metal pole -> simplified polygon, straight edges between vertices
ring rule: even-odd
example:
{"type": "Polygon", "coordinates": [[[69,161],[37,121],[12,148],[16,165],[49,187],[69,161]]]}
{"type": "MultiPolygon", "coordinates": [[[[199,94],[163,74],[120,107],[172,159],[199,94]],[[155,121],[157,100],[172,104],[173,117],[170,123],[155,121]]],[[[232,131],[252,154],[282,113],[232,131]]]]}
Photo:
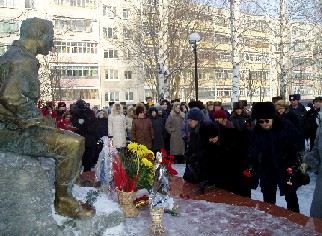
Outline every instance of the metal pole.
{"type": "Polygon", "coordinates": [[[194,56],[195,62],[195,98],[197,102],[198,100],[198,74],[197,59],[197,45],[195,42],[193,45],[194,56]]]}

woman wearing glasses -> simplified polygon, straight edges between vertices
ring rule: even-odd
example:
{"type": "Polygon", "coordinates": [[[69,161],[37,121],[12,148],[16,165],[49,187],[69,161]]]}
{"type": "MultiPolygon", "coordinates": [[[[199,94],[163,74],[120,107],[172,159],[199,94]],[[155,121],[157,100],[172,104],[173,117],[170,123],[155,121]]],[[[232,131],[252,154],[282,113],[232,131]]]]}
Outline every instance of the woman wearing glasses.
{"type": "Polygon", "coordinates": [[[299,149],[297,142],[294,142],[298,136],[297,130],[291,122],[278,116],[274,104],[271,102],[257,102],[252,109],[252,116],[255,120],[256,124],[252,131],[251,136],[248,163],[249,168],[255,171],[259,179],[264,202],[275,204],[276,202],[276,196],[277,186],[279,187],[281,196],[285,195],[285,199],[287,203],[287,209],[291,210],[295,212],[299,212],[298,198],[296,192],[298,187],[297,183],[290,183],[288,168],[292,167],[297,160],[297,153],[299,149]]]}

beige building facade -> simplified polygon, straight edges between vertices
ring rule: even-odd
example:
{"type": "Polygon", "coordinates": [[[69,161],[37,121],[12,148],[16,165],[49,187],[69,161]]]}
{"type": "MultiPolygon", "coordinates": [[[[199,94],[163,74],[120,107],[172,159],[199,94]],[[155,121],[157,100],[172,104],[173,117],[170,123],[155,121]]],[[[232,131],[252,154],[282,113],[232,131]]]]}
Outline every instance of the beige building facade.
{"type": "MultiPolygon", "coordinates": [[[[158,4],[159,8],[168,1],[130,1],[120,0],[116,1],[100,0],[0,0],[0,55],[4,53],[13,40],[19,38],[19,28],[22,20],[32,17],[39,17],[53,21],[55,32],[55,50],[49,58],[39,58],[42,63],[50,72],[43,76],[56,81],[55,86],[49,86],[50,82],[44,83],[44,87],[49,87],[49,93],[43,96],[44,100],[64,101],[70,104],[81,98],[88,102],[92,106],[107,107],[110,102],[123,102],[127,104],[132,104],[144,101],[146,97],[157,93],[156,86],[147,86],[146,82],[147,74],[144,55],[139,57],[133,55],[122,47],[127,39],[131,38],[131,25],[133,21],[140,21],[137,8],[144,12],[144,5],[158,4]],[[52,91],[56,91],[54,98],[52,91]]],[[[240,52],[240,99],[252,102],[261,101],[266,101],[279,94],[280,62],[280,39],[278,27],[278,22],[264,17],[241,14],[239,42],[240,52]]],[[[202,40],[198,46],[199,78],[199,98],[203,101],[215,100],[227,103],[231,102],[232,71],[229,11],[210,7],[204,7],[207,30],[202,25],[199,29],[202,40]]],[[[322,94],[321,81],[321,41],[318,37],[321,27],[297,22],[291,22],[288,27],[287,50],[287,67],[286,74],[289,93],[301,93],[304,97],[309,99],[322,94]]],[[[193,98],[191,90],[193,86],[186,81],[193,81],[193,65],[191,61],[189,68],[183,69],[177,77],[182,80],[176,96],[183,101],[188,101],[193,98]]],[[[164,52],[172,47],[163,47],[166,42],[158,41],[162,54],[158,60],[165,58],[164,52]]],[[[187,43],[181,51],[192,51],[191,46],[187,43]]],[[[157,71],[159,66],[156,62],[148,70],[157,71]]],[[[188,37],[179,39],[187,41],[188,37]]],[[[158,73],[156,77],[152,79],[158,80],[158,73]]]]}

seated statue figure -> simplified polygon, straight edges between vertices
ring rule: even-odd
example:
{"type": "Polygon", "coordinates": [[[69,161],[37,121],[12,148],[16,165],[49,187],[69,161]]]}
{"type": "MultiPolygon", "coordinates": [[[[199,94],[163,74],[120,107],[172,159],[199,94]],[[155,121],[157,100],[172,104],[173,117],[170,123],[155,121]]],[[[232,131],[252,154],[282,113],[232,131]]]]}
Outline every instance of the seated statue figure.
{"type": "Polygon", "coordinates": [[[38,18],[29,18],[22,22],[20,30],[20,38],[12,43],[4,55],[0,57],[0,151],[11,152],[37,157],[41,156],[48,157],[52,157],[56,159],[55,208],[59,214],[71,217],[88,217],[93,215],[95,211],[83,207],[71,194],[71,186],[79,175],[81,167],[81,160],[84,149],[84,138],[74,133],[45,125],[41,117],[37,105],[40,95],[40,83],[38,76],[39,63],[36,57],[39,54],[48,55],[53,46],[53,38],[54,34],[53,25],[51,21],[38,18]]]}

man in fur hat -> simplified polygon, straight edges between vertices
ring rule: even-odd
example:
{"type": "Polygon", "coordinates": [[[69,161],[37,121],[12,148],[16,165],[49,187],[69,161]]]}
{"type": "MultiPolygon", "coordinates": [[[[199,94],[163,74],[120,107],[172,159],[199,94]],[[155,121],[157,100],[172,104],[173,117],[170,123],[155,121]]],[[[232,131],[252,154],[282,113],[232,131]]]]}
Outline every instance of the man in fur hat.
{"type": "Polygon", "coordinates": [[[281,119],[277,114],[274,104],[271,102],[257,102],[252,109],[252,116],[255,120],[256,124],[251,134],[248,162],[249,168],[257,173],[259,179],[264,202],[275,204],[276,202],[276,194],[277,186],[279,187],[281,196],[285,195],[285,199],[287,203],[287,209],[297,212],[299,212],[298,197],[297,199],[296,191],[300,184],[296,182],[292,183],[287,169],[290,168],[298,161],[297,153],[300,149],[295,141],[298,135],[292,123],[285,119],[281,119]]]}

